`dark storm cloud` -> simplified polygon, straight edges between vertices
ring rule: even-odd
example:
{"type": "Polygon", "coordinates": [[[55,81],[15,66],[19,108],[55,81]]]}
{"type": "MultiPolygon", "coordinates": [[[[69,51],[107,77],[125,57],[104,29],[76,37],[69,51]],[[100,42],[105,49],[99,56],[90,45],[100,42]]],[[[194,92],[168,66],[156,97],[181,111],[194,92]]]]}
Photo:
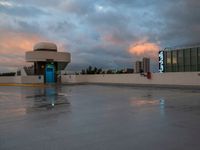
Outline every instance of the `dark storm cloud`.
{"type": "Polygon", "coordinates": [[[155,3],[159,3],[161,1],[159,0],[109,0],[107,1],[114,5],[122,5],[127,8],[128,6],[128,8],[132,7],[130,8],[146,7],[150,5],[155,5],[155,3]]]}
{"type": "MultiPolygon", "coordinates": [[[[75,70],[87,67],[89,65],[93,64],[104,68],[108,68],[130,66],[138,59],[140,59],[143,55],[130,54],[129,49],[130,45],[137,45],[147,43],[151,43],[145,45],[150,45],[154,44],[163,48],[171,46],[190,44],[199,43],[200,35],[200,0],[169,0],[165,1],[157,0],[86,0],[70,0],[64,1],[60,0],[54,1],[56,0],[32,0],[28,1],[24,0],[7,1],[12,5],[2,5],[0,0],[0,14],[3,21],[0,21],[1,30],[10,28],[11,31],[28,33],[32,34],[35,33],[57,43],[61,43],[65,50],[72,52],[72,62],[70,65],[71,69],[75,70]]],[[[156,57],[152,60],[154,65],[156,67],[156,57]]]]}
{"type": "Polygon", "coordinates": [[[184,45],[188,45],[196,43],[199,43],[200,36],[199,32],[200,32],[200,12],[199,8],[200,6],[200,2],[197,0],[193,0],[189,1],[185,0],[178,0],[174,2],[172,0],[168,3],[165,2],[165,6],[161,10],[157,9],[158,13],[158,17],[161,18],[162,22],[162,29],[164,30],[159,30],[159,34],[157,35],[161,38],[160,39],[163,44],[163,46],[169,46],[184,45]]]}
{"type": "Polygon", "coordinates": [[[40,26],[39,23],[35,22],[31,22],[31,23],[20,20],[15,20],[16,24],[18,25],[18,29],[16,29],[20,32],[33,33],[38,33],[38,34],[42,32],[39,27],[40,26]]]}
{"type": "Polygon", "coordinates": [[[79,15],[84,15],[94,11],[94,1],[92,0],[86,0],[82,1],[78,0],[67,0],[69,1],[64,1],[60,3],[60,7],[65,11],[69,13],[71,13],[79,15]]]}
{"type": "Polygon", "coordinates": [[[26,6],[15,4],[12,5],[12,3],[9,7],[9,5],[2,5],[0,2],[0,13],[3,13],[14,16],[30,17],[36,17],[40,15],[47,15],[48,13],[44,11],[43,10],[33,6],[26,6]]]}
{"type": "Polygon", "coordinates": [[[51,7],[57,7],[60,3],[61,2],[64,0],[27,0],[29,1],[25,0],[19,0],[21,1],[17,0],[8,0],[6,1],[11,1],[17,3],[21,2],[19,3],[27,5],[32,5],[36,7],[40,7],[44,8],[51,7]]]}

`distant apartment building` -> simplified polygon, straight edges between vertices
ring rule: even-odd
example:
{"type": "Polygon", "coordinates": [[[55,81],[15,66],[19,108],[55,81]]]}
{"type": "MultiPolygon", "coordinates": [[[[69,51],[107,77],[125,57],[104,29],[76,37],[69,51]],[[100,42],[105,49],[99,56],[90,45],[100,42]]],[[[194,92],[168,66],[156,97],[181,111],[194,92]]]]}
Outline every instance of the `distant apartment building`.
{"type": "Polygon", "coordinates": [[[173,48],[166,48],[163,50],[159,51],[159,72],[191,72],[200,71],[200,46],[189,46],[191,47],[173,48]]]}
{"type": "Polygon", "coordinates": [[[144,57],[142,63],[142,68],[144,73],[150,72],[150,58],[148,58],[144,57]]]}
{"type": "Polygon", "coordinates": [[[142,59],[142,61],[136,61],[135,64],[135,73],[145,73],[150,72],[150,58],[143,57],[145,58],[142,59]]]}
{"type": "Polygon", "coordinates": [[[140,73],[142,70],[142,62],[140,61],[136,61],[135,64],[135,73],[140,73]]]}

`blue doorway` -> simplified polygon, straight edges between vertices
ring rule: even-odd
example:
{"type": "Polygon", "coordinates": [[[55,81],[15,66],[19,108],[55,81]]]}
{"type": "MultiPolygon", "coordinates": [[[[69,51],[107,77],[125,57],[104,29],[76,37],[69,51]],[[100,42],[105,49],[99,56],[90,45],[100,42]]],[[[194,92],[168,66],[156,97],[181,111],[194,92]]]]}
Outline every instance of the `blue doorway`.
{"type": "Polygon", "coordinates": [[[45,82],[46,80],[46,83],[54,83],[55,81],[55,76],[54,78],[55,70],[54,65],[52,64],[47,64],[45,70],[46,78],[45,82]]]}

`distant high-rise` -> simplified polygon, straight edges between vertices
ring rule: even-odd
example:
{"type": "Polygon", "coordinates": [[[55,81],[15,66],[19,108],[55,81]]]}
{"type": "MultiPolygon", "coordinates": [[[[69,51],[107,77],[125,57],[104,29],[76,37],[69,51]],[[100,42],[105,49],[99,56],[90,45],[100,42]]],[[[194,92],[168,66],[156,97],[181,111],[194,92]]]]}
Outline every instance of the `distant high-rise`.
{"type": "Polygon", "coordinates": [[[144,57],[142,63],[142,68],[144,73],[150,72],[150,58],[148,58],[144,57]]]}
{"type": "Polygon", "coordinates": [[[142,62],[140,61],[136,61],[135,64],[135,73],[140,73],[142,69],[142,62]]]}

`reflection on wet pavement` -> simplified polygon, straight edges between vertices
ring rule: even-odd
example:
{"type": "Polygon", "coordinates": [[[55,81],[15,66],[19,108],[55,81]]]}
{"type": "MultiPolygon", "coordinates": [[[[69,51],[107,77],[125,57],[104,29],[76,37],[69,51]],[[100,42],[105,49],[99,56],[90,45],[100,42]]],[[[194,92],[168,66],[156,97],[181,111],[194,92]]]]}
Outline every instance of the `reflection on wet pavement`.
{"type": "Polygon", "coordinates": [[[146,105],[158,105],[160,101],[158,100],[144,100],[140,99],[138,100],[134,100],[131,102],[132,106],[140,107],[146,105]]]}
{"type": "Polygon", "coordinates": [[[26,150],[47,150],[52,149],[87,150],[104,149],[115,150],[128,149],[151,150],[157,149],[168,150],[174,149],[189,150],[200,150],[199,140],[200,126],[200,92],[196,90],[160,89],[156,88],[142,88],[119,86],[76,85],[78,86],[63,86],[35,87],[0,87],[0,150],[11,150],[15,149],[26,150]]]}
{"type": "Polygon", "coordinates": [[[41,90],[39,95],[37,95],[37,93],[34,95],[32,95],[26,96],[26,98],[34,101],[34,106],[31,107],[34,109],[42,108],[51,109],[59,105],[68,105],[69,103],[68,98],[67,100],[67,96],[66,94],[64,95],[59,93],[56,89],[57,88],[52,87],[50,88],[41,89],[44,91],[42,93],[41,90]]]}

